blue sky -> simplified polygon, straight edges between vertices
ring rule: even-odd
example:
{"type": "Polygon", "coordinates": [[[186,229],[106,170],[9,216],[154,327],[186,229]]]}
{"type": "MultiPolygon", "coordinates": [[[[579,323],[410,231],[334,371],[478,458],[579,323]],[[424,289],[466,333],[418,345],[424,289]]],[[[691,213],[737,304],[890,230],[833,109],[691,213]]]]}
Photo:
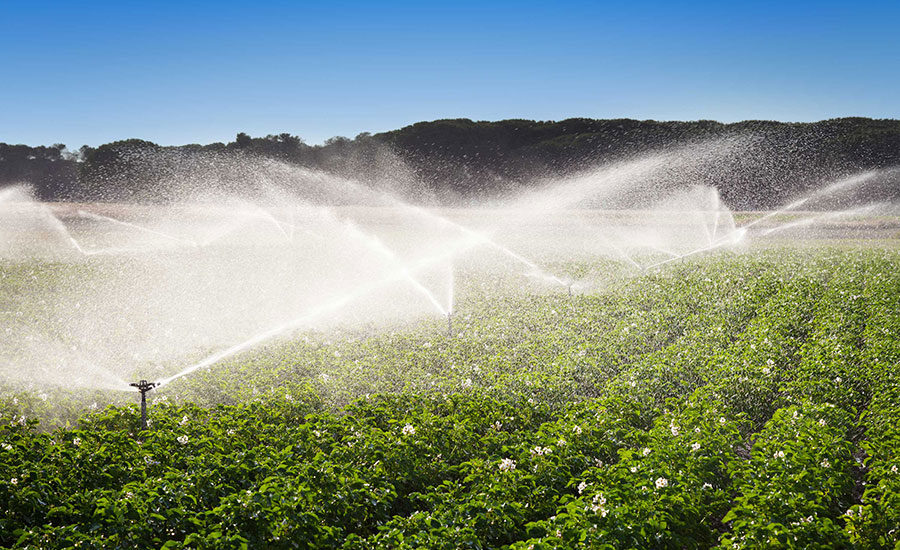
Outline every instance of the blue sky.
{"type": "Polygon", "coordinates": [[[900,117],[900,2],[639,2],[382,2],[245,2],[218,1],[164,2],[99,1],[73,2],[0,0],[0,141],[35,145],[62,142],[73,148],[134,137],[170,144],[231,141],[239,130],[255,135],[289,132],[315,144],[331,136],[392,129],[422,120],[462,117],[483,120],[514,118],[553,120],[574,117],[733,121],[747,119],[807,121],[843,116],[900,117]]]}

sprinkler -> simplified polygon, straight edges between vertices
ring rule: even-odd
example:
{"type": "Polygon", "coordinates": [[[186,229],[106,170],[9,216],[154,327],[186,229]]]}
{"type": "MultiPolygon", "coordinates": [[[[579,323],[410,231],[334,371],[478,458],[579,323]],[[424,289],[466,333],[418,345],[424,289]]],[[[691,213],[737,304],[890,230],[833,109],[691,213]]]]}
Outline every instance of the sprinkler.
{"type": "Polygon", "coordinates": [[[452,313],[453,312],[448,312],[447,315],[448,335],[451,339],[453,336],[452,313]]]}
{"type": "Polygon", "coordinates": [[[157,383],[144,380],[141,380],[137,383],[131,383],[129,386],[136,387],[141,394],[141,430],[147,430],[147,419],[146,396],[147,392],[157,386],[157,383]]]}

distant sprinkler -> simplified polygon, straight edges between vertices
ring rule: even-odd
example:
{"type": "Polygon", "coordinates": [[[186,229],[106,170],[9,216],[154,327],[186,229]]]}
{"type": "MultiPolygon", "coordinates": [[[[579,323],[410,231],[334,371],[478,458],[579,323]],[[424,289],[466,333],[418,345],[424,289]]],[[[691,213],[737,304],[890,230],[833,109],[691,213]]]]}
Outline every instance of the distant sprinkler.
{"type": "Polygon", "coordinates": [[[573,283],[571,282],[569,282],[567,286],[568,290],[568,296],[571,297],[573,296],[573,283]]]}
{"type": "Polygon", "coordinates": [[[452,338],[453,334],[452,317],[452,312],[448,312],[447,315],[448,337],[452,338]]]}
{"type": "Polygon", "coordinates": [[[146,393],[157,386],[157,383],[144,380],[141,380],[137,383],[131,383],[129,386],[136,387],[141,394],[141,430],[147,430],[147,416],[146,393]]]}

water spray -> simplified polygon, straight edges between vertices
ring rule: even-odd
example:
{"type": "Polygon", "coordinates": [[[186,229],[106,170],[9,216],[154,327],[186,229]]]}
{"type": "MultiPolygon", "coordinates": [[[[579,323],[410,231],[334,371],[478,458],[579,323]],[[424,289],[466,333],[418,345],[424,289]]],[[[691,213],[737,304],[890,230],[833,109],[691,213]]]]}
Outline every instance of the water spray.
{"type": "Polygon", "coordinates": [[[141,431],[147,430],[147,416],[146,393],[157,386],[157,383],[147,381],[142,379],[137,383],[131,383],[130,386],[137,388],[141,395],[141,431]]]}
{"type": "Polygon", "coordinates": [[[108,216],[97,214],[83,210],[78,210],[77,213],[81,218],[87,218],[99,221],[104,221],[145,233],[167,239],[178,243],[196,247],[200,246],[197,242],[175,236],[143,226],[121,220],[108,216]]]}

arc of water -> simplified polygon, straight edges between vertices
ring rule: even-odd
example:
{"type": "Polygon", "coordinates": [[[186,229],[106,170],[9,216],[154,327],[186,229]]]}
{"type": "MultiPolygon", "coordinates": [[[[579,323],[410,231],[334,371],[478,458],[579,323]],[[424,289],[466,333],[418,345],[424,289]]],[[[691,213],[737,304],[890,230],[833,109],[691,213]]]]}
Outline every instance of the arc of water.
{"type": "MultiPolygon", "coordinates": [[[[568,282],[552,274],[548,273],[542,269],[535,263],[505,246],[501,245],[486,235],[463,225],[438,215],[431,215],[442,222],[460,231],[466,235],[477,239],[479,243],[495,249],[506,255],[529,268],[529,272],[525,275],[534,277],[557,284],[563,287],[568,287],[568,282]]],[[[426,215],[430,215],[430,213],[424,212],[421,208],[410,205],[405,205],[415,211],[422,212],[426,215]]]]}
{"type": "Polygon", "coordinates": [[[142,232],[165,238],[173,241],[192,246],[200,246],[195,241],[178,237],[132,223],[123,221],[112,217],[93,213],[83,210],[77,210],[79,216],[97,220],[104,221],[133,229],[142,232]]]}
{"type": "Polygon", "coordinates": [[[799,199],[776,211],[767,214],[741,227],[745,228],[749,228],[765,220],[786,212],[794,210],[814,199],[831,194],[837,191],[856,186],[870,180],[881,173],[883,171],[877,170],[870,170],[840,179],[825,187],[817,190],[799,199]]]}
{"type": "Polygon", "coordinates": [[[869,213],[877,209],[886,205],[887,203],[880,202],[878,203],[872,203],[852,209],[835,212],[829,212],[787,223],[767,229],[759,234],[762,236],[767,236],[775,232],[797,227],[812,225],[826,220],[855,215],[869,213]]]}
{"type": "Polygon", "coordinates": [[[62,221],[60,221],[48,206],[43,203],[39,203],[39,211],[47,220],[50,224],[59,234],[63,236],[66,241],[73,246],[73,248],[83,255],[89,255],[90,253],[84,249],[71,233],[62,221]]]}
{"type": "MultiPolygon", "coordinates": [[[[361,230],[353,223],[348,221],[340,220],[334,216],[335,221],[342,224],[345,230],[354,238],[359,241],[364,243],[369,249],[374,251],[387,261],[394,263],[399,262],[395,252],[385,245],[377,236],[368,234],[361,230]]],[[[408,272],[404,272],[403,277],[413,288],[425,297],[437,310],[441,315],[446,315],[447,311],[430,291],[408,272]]],[[[293,233],[295,226],[286,222],[283,222],[271,217],[271,219],[274,223],[287,225],[291,227],[293,233]]]]}
{"type": "Polygon", "coordinates": [[[709,245],[713,244],[714,236],[709,225],[707,223],[708,219],[704,214],[707,212],[701,212],[700,214],[701,224],[705,233],[707,237],[707,244],[709,245]]]}
{"type": "Polygon", "coordinates": [[[158,388],[203,368],[208,367],[245,350],[276,337],[290,330],[296,329],[319,316],[339,309],[357,299],[405,277],[405,272],[414,272],[428,267],[455,255],[468,248],[477,245],[477,241],[464,240],[459,244],[440,254],[420,260],[402,268],[379,280],[361,285],[351,292],[315,307],[299,317],[253,336],[247,340],[211,355],[199,362],[173,375],[158,382],[158,388]]]}
{"type": "MultiPolygon", "coordinates": [[[[605,246],[613,250],[616,254],[639,270],[643,268],[628,254],[627,254],[625,250],[608,237],[605,232],[601,230],[595,233],[603,242],[605,246]]],[[[581,219],[576,218],[578,225],[585,230],[591,230],[595,229],[581,219]]],[[[612,233],[615,238],[620,238],[620,232],[613,227],[610,227],[605,230],[612,233]]]]}
{"type": "Polygon", "coordinates": [[[604,239],[607,244],[621,257],[627,262],[639,270],[643,269],[641,265],[633,258],[628,254],[626,253],[624,249],[613,243],[607,239],[604,239]]]}
{"type": "Polygon", "coordinates": [[[696,249],[669,259],[649,265],[645,269],[650,269],[664,265],[685,258],[740,242],[746,233],[745,228],[739,228],[730,232],[721,239],[711,245],[696,249]],[[725,237],[733,237],[735,238],[727,239],[725,237]]]}
{"type": "Polygon", "coordinates": [[[647,269],[660,266],[680,259],[728,245],[743,239],[749,228],[775,216],[786,212],[795,210],[801,206],[816,198],[865,183],[882,172],[878,170],[870,170],[841,179],[806,196],[792,202],[780,209],[762,216],[727,233],[717,243],[691,251],[678,257],[647,266],[647,269]]]}
{"type": "MultiPolygon", "coordinates": [[[[345,222],[345,226],[351,235],[367,244],[370,249],[375,251],[384,259],[395,264],[399,262],[395,252],[388,247],[377,236],[368,234],[359,229],[355,223],[345,222]]],[[[402,278],[406,280],[413,288],[428,299],[441,315],[446,315],[448,312],[435,297],[434,293],[429,290],[407,270],[402,270],[402,278]]]]}
{"type": "Polygon", "coordinates": [[[479,241],[479,243],[495,249],[522,264],[528,268],[527,276],[554,283],[564,288],[568,288],[569,282],[547,272],[541,268],[537,264],[512,250],[496,242],[487,235],[440,215],[429,212],[422,208],[402,201],[384,192],[379,193],[397,206],[411,211],[423,217],[437,221],[479,241]]]}
{"type": "Polygon", "coordinates": [[[532,273],[547,281],[551,281],[563,287],[567,287],[568,283],[560,278],[546,272],[533,262],[494,241],[490,237],[438,214],[426,211],[424,208],[416,206],[401,200],[386,191],[374,189],[349,179],[342,178],[340,183],[364,194],[377,196],[394,206],[414,213],[421,217],[439,222],[465,234],[477,237],[482,243],[498,250],[527,266],[532,273]]]}
{"type": "Polygon", "coordinates": [[[253,206],[259,214],[259,216],[271,222],[275,225],[285,238],[286,240],[291,241],[293,236],[285,230],[284,226],[289,224],[278,219],[267,210],[259,206],[254,204],[253,206]]]}
{"type": "Polygon", "coordinates": [[[712,239],[715,239],[718,232],[718,229],[721,216],[721,208],[719,208],[715,211],[714,222],[712,232],[712,239]]]}
{"type": "Polygon", "coordinates": [[[275,217],[270,211],[255,203],[241,199],[233,198],[229,201],[242,209],[237,213],[245,218],[258,218],[269,222],[276,227],[283,237],[288,241],[293,241],[293,226],[275,217]],[[290,234],[285,230],[285,226],[292,230],[290,234]],[[248,210],[252,211],[252,213],[246,211],[248,210]]]}

